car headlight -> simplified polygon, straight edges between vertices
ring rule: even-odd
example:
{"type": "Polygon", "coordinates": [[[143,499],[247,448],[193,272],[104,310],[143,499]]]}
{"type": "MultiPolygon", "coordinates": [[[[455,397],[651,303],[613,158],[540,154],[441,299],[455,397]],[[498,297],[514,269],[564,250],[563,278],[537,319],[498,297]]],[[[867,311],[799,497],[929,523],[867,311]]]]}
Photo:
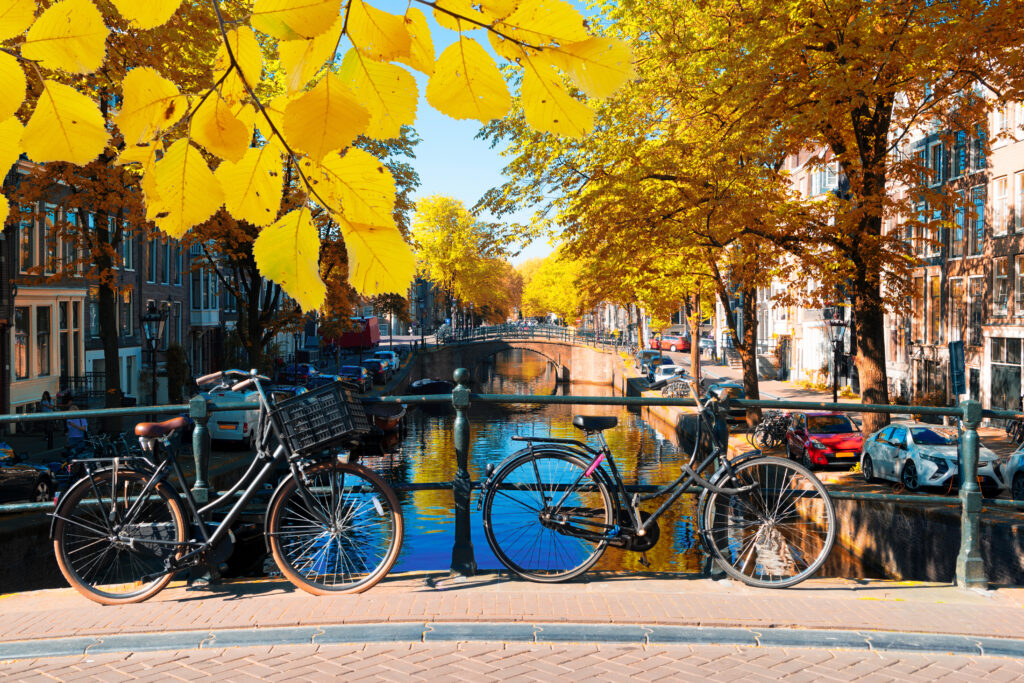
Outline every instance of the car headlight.
{"type": "Polygon", "coordinates": [[[945,458],[926,454],[919,456],[924,460],[932,463],[938,466],[947,465],[949,461],[945,458]]]}
{"type": "Polygon", "coordinates": [[[825,449],[827,447],[823,443],[815,439],[811,439],[809,443],[813,448],[821,450],[825,449]]]}

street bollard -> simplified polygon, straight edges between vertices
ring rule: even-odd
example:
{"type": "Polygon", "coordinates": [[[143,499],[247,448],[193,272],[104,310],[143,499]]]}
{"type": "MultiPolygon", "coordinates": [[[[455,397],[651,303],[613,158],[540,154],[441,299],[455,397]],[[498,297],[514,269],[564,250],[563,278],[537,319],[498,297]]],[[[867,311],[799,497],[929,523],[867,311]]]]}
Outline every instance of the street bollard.
{"type": "Polygon", "coordinates": [[[470,515],[470,501],[472,484],[468,469],[470,450],[470,425],[468,415],[470,403],[469,372],[464,368],[457,368],[454,373],[453,378],[457,384],[452,393],[452,402],[457,414],[453,427],[455,448],[457,460],[457,470],[453,484],[455,527],[455,536],[452,554],[451,574],[472,577],[476,572],[476,566],[471,538],[470,515]]]}
{"type": "Polygon", "coordinates": [[[192,489],[192,493],[197,503],[204,504],[209,500],[210,487],[208,481],[208,477],[211,441],[208,427],[209,413],[207,400],[200,396],[195,396],[190,399],[189,406],[189,414],[194,423],[194,428],[192,438],[195,467],[195,479],[192,489]]]}
{"type": "Polygon", "coordinates": [[[980,532],[979,521],[982,497],[977,480],[977,471],[979,444],[977,429],[982,419],[982,407],[979,401],[967,400],[960,404],[963,411],[964,430],[961,436],[962,472],[962,483],[959,495],[962,504],[961,523],[961,546],[956,562],[956,583],[963,588],[978,588],[987,589],[987,581],[983,560],[980,553],[980,532]]]}

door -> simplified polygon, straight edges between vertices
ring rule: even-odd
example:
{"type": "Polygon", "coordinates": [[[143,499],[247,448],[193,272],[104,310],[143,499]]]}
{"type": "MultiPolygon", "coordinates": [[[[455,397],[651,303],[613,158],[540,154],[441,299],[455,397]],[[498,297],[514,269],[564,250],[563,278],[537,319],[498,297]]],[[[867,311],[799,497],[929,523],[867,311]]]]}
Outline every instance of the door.
{"type": "Polygon", "coordinates": [[[880,478],[888,476],[887,472],[891,469],[888,464],[892,457],[892,447],[888,440],[891,435],[894,427],[886,427],[875,439],[865,443],[870,443],[868,455],[871,457],[875,475],[880,478]]]}
{"type": "Polygon", "coordinates": [[[898,481],[899,474],[902,470],[903,464],[908,452],[906,448],[907,431],[905,427],[898,426],[894,427],[889,439],[889,457],[886,458],[887,464],[887,477],[898,481]]]}

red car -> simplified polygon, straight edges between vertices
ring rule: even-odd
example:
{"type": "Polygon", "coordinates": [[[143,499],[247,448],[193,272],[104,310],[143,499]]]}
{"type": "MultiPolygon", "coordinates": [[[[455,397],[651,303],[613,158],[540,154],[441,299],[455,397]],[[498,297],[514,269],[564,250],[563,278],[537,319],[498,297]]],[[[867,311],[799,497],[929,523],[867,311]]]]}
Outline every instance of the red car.
{"type": "Polygon", "coordinates": [[[691,348],[690,338],[674,335],[663,335],[659,343],[660,349],[675,352],[689,352],[691,348]]]}
{"type": "Polygon", "coordinates": [[[835,464],[852,464],[859,461],[863,445],[863,437],[858,426],[845,414],[830,412],[793,412],[791,424],[786,435],[787,454],[790,458],[797,459],[810,469],[820,466],[835,464]]]}

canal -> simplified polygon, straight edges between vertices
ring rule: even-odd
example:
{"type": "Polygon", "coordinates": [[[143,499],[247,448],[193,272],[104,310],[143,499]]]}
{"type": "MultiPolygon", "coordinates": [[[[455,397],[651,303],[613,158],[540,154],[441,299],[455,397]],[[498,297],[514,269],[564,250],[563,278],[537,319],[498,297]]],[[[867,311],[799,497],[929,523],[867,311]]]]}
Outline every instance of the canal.
{"type": "MultiPolygon", "coordinates": [[[[500,405],[476,403],[470,408],[471,446],[470,476],[475,481],[482,479],[487,463],[497,464],[524,445],[511,440],[512,435],[549,436],[580,439],[584,435],[571,424],[574,414],[615,415],[618,419],[618,428],[604,432],[626,484],[660,484],[674,480],[679,475],[680,450],[623,406],[592,406],[508,404],[500,405]]],[[[380,456],[363,456],[362,461],[395,483],[452,482],[456,469],[452,430],[454,415],[432,415],[415,408],[406,417],[407,431],[380,456]]],[[[453,498],[451,490],[400,492],[406,529],[402,553],[393,571],[442,570],[450,567],[454,533],[453,498]]],[[[661,538],[657,546],[646,554],[650,568],[640,566],[640,555],[610,548],[595,569],[697,572],[701,569],[702,557],[697,548],[693,523],[695,496],[686,495],[660,519],[661,538]]],[[[556,391],[555,370],[544,357],[525,350],[509,350],[492,357],[487,364],[475,369],[476,391],[481,393],[520,394],[550,394],[556,391]]],[[[502,567],[487,545],[482,526],[482,515],[477,509],[479,492],[474,491],[471,509],[472,537],[478,568],[485,570],[502,567]]],[[[559,392],[581,395],[613,395],[611,386],[575,384],[559,386],[559,392]]]]}

